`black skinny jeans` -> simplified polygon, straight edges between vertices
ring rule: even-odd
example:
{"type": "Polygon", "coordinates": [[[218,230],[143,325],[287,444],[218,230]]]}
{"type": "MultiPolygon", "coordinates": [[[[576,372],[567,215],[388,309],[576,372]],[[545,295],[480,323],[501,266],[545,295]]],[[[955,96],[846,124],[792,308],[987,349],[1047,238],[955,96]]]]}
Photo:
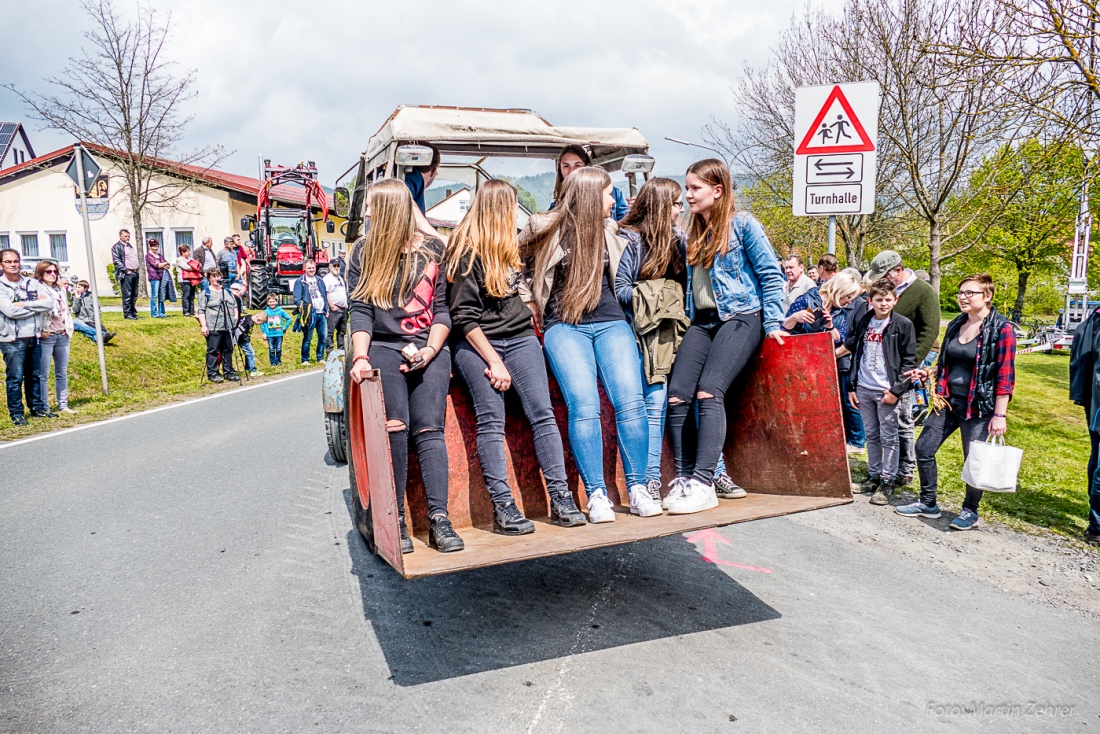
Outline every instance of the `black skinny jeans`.
{"type": "Polygon", "coordinates": [[[232,365],[232,353],[233,347],[231,331],[211,331],[207,337],[206,366],[207,376],[212,379],[218,372],[218,360],[220,354],[222,374],[228,378],[236,375],[232,365]]]}
{"type": "Polygon", "coordinates": [[[336,348],[340,349],[344,349],[345,334],[348,323],[348,308],[342,308],[330,307],[327,317],[326,349],[331,352],[336,348]]]}
{"type": "MultiPolygon", "coordinates": [[[[938,473],[936,453],[949,436],[957,430],[961,432],[962,446],[964,457],[968,455],[971,442],[987,440],[990,416],[959,420],[954,411],[946,409],[929,414],[915,447],[921,489],[920,501],[928,506],[935,506],[937,501],[938,473]]],[[[978,508],[983,492],[967,485],[963,507],[977,513],[978,508]]]]}
{"type": "Polygon", "coordinates": [[[428,509],[428,517],[447,516],[449,467],[443,430],[450,379],[451,357],[446,346],[425,368],[402,373],[398,368],[406,362],[398,350],[372,344],[368,353],[370,364],[380,372],[387,421],[402,421],[403,429],[389,432],[391,459],[400,518],[405,519],[405,498],[408,469],[408,443],[411,430],[419,460],[428,509]]]}
{"type": "Polygon", "coordinates": [[[182,311],[184,316],[194,316],[194,305],[196,286],[185,281],[181,281],[180,286],[182,311]]]}
{"type": "MultiPolygon", "coordinates": [[[[569,493],[564,463],[563,444],[549,396],[545,357],[536,337],[530,335],[519,339],[490,340],[491,345],[501,357],[512,378],[512,387],[518,395],[532,430],[535,451],[550,495],[558,498],[569,493]]],[[[505,394],[493,388],[485,372],[488,365],[468,342],[462,341],[455,346],[454,362],[469,388],[477,418],[477,447],[479,460],[489,493],[495,505],[502,505],[514,500],[508,481],[504,447],[505,419],[505,394]]]]}
{"type": "Polygon", "coordinates": [[[708,485],[712,483],[716,465],[725,441],[726,429],[725,394],[759,347],[763,338],[762,317],[760,311],[746,314],[737,314],[728,321],[707,320],[693,324],[686,333],[677,353],[669,384],[668,427],[678,477],[692,477],[708,485]],[[698,427],[690,418],[692,402],[698,392],[708,393],[714,397],[698,400],[698,427]]]}

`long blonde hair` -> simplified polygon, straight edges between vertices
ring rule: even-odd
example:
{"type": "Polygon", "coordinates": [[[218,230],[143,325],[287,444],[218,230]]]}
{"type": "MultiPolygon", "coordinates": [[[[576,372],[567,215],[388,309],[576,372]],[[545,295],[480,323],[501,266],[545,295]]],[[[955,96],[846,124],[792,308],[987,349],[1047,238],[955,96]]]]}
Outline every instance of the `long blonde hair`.
{"type": "Polygon", "coordinates": [[[727,165],[718,159],[705,159],[692,164],[687,170],[687,174],[693,174],[706,184],[713,187],[721,186],[722,192],[710,212],[709,221],[705,221],[703,217],[692,213],[688,222],[688,239],[687,258],[689,263],[694,266],[712,267],[718,253],[728,246],[730,237],[729,229],[735,210],[731,176],[727,165]]]}
{"type": "Polygon", "coordinates": [[[360,263],[361,277],[350,298],[367,302],[382,308],[392,308],[395,296],[402,298],[410,291],[420,270],[420,259],[427,256],[418,245],[423,241],[418,231],[412,196],[404,182],[396,179],[385,179],[372,185],[370,191],[371,213],[369,230],[365,236],[360,263]],[[398,283],[399,274],[403,282],[398,283]]]}
{"type": "Polygon", "coordinates": [[[464,258],[468,258],[462,276],[469,275],[476,258],[480,258],[485,274],[485,287],[490,296],[503,298],[511,294],[510,275],[522,266],[518,251],[516,220],[517,195],[513,185],[504,180],[494,179],[483,184],[474,197],[467,213],[450,237],[445,257],[448,281],[453,281],[458,274],[464,258]]]}
{"type": "Polygon", "coordinates": [[[568,257],[560,304],[560,316],[565,323],[577,324],[584,314],[596,307],[600,299],[601,280],[604,276],[605,224],[603,192],[612,182],[605,170],[594,167],[583,167],[565,179],[558,205],[551,214],[552,222],[539,236],[534,246],[535,253],[534,270],[537,275],[534,284],[536,302],[545,303],[549,296],[544,279],[538,275],[546,272],[552,253],[549,244],[557,234],[560,245],[568,257]]]}
{"type": "Polygon", "coordinates": [[[861,286],[859,280],[846,270],[836,274],[818,289],[823,303],[831,309],[841,308],[839,302],[841,298],[848,297],[855,298],[861,291],[861,286]]]}
{"type": "Polygon", "coordinates": [[[640,277],[645,280],[662,278],[671,264],[675,273],[683,272],[684,264],[676,234],[673,205],[682,195],[682,188],[676,181],[666,178],[655,178],[646,182],[640,189],[634,202],[626,216],[620,223],[620,227],[627,228],[638,233],[646,247],[646,255],[640,269],[640,277]]]}

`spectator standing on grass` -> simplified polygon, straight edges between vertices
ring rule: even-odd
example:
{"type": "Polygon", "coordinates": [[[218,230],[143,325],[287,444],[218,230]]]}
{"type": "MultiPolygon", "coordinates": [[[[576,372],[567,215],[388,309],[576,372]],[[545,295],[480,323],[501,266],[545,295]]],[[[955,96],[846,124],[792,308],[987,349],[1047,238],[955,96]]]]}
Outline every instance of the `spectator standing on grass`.
{"type": "Polygon", "coordinates": [[[232,367],[232,333],[238,318],[238,311],[235,297],[222,287],[221,271],[217,268],[212,268],[205,273],[209,288],[198,296],[196,316],[199,322],[202,334],[207,340],[206,363],[207,378],[214,383],[240,379],[232,367]],[[222,374],[218,374],[219,360],[222,374]]]}
{"type": "Polygon", "coordinates": [[[1100,384],[1100,314],[1100,308],[1096,308],[1074,332],[1070,364],[1070,399],[1076,404],[1084,408],[1091,442],[1091,452],[1087,467],[1087,480],[1090,509],[1087,527],[1084,538],[1089,545],[1100,546],[1100,465],[1100,384]]]}
{"type": "Polygon", "coordinates": [[[279,304],[278,296],[274,293],[269,293],[267,297],[267,305],[261,323],[261,330],[267,342],[269,353],[269,363],[273,366],[281,366],[282,346],[283,338],[286,330],[292,322],[292,318],[279,304]]]}
{"type": "Polygon", "coordinates": [[[299,309],[303,338],[301,350],[301,360],[303,365],[308,365],[310,345],[315,331],[317,336],[316,361],[323,362],[325,353],[325,336],[327,332],[327,321],[328,301],[324,281],[316,275],[316,262],[308,258],[304,265],[304,274],[295,283],[293,294],[295,304],[299,309]],[[308,309],[302,308],[306,304],[310,305],[308,309]]]}
{"type": "MultiPolygon", "coordinates": [[[[902,516],[938,518],[941,514],[937,502],[938,468],[935,454],[951,434],[959,429],[965,458],[973,441],[984,441],[990,436],[1003,436],[1006,430],[1007,409],[1014,389],[1016,338],[1011,324],[992,305],[995,286],[990,275],[984,273],[968,276],[960,283],[957,296],[962,313],[947,326],[937,366],[936,394],[947,400],[949,407],[930,414],[916,443],[916,450],[921,489],[920,501],[895,509],[902,516]]],[[[970,530],[979,522],[978,508],[983,492],[967,485],[962,512],[949,524],[952,530],[970,530]]],[[[929,377],[925,370],[913,370],[914,376],[923,380],[929,377]]]]}
{"type": "Polygon", "coordinates": [[[89,291],[91,285],[86,281],[80,280],[76,282],[72,305],[74,331],[87,337],[94,342],[96,338],[96,327],[103,331],[103,343],[107,343],[115,336],[115,332],[110,332],[98,326],[98,320],[92,297],[89,291]]]}
{"type": "Polygon", "coordinates": [[[49,377],[51,360],[54,364],[55,378],[55,391],[59,413],[70,414],[76,413],[68,406],[68,368],[71,337],[74,327],[65,290],[59,284],[59,267],[56,262],[45,260],[38,263],[35,270],[35,279],[39,282],[38,291],[47,295],[51,300],[51,309],[41,325],[38,335],[39,349],[39,389],[44,403],[49,406],[49,377]]]}
{"type": "MultiPolygon", "coordinates": [[[[867,284],[886,276],[894,284],[897,297],[894,313],[905,317],[913,323],[916,339],[916,365],[922,365],[936,341],[940,328],[940,308],[938,295],[927,281],[920,279],[914,271],[905,268],[901,256],[895,251],[885,250],[873,259],[866,280],[867,284]]],[[[906,393],[902,400],[903,404],[899,414],[899,486],[907,486],[912,483],[916,465],[915,440],[915,424],[912,413],[912,393],[906,393]]]]}
{"type": "Polygon", "coordinates": [[[244,285],[240,283],[234,283],[229,289],[236,299],[236,303],[239,316],[233,333],[234,343],[240,348],[245,360],[245,369],[250,377],[262,377],[263,373],[257,369],[256,356],[251,343],[251,335],[254,322],[253,316],[244,312],[245,307],[243,298],[246,292],[244,285]]]}
{"type": "Polygon", "coordinates": [[[784,286],[785,301],[782,305],[785,311],[797,298],[816,286],[818,284],[805,274],[803,261],[800,255],[792,254],[784,261],[783,268],[786,279],[784,286]]]}
{"type": "Polygon", "coordinates": [[[16,425],[27,425],[23,400],[24,395],[32,417],[58,417],[48,409],[40,388],[38,367],[39,353],[37,335],[41,325],[53,307],[53,301],[47,294],[39,293],[37,281],[22,275],[20,271],[21,257],[17,249],[0,249],[0,267],[4,268],[0,281],[0,353],[4,354],[7,406],[12,422],[16,425]]]}
{"type": "Polygon", "coordinates": [[[194,316],[195,308],[194,303],[196,289],[202,281],[202,271],[201,264],[191,256],[191,248],[186,245],[180,245],[178,249],[179,254],[175,263],[180,275],[181,301],[183,316],[194,316]]]}
{"type": "Polygon", "coordinates": [[[160,252],[160,246],[157,239],[151,238],[148,243],[148,251],[145,256],[146,271],[150,289],[150,317],[155,318],[164,318],[166,314],[165,309],[166,285],[165,278],[171,279],[169,273],[171,266],[160,252]]]}
{"type": "Polygon", "coordinates": [[[139,273],[140,261],[136,250],[130,241],[132,237],[127,229],[120,229],[119,234],[119,240],[111,248],[112,263],[116,280],[119,286],[122,298],[122,308],[125,319],[137,320],[136,302],[140,277],[139,273]]]}
{"type": "Polygon", "coordinates": [[[899,461],[898,425],[903,396],[910,390],[910,375],[916,368],[914,328],[912,322],[894,311],[896,300],[893,283],[889,279],[883,278],[872,283],[868,292],[871,307],[850,332],[844,344],[836,350],[837,358],[852,354],[849,399],[860,411],[866,433],[869,478],[863,483],[864,491],[872,491],[871,504],[886,505],[896,485],[899,461]]]}
{"type": "Polygon", "coordinates": [[[224,286],[232,285],[234,282],[238,282],[238,269],[236,246],[232,236],[227,236],[223,241],[223,248],[217,255],[218,263],[224,274],[224,286]]]}
{"type": "Polygon", "coordinates": [[[347,325],[348,301],[347,285],[342,273],[341,260],[333,260],[329,262],[328,272],[323,278],[328,304],[326,336],[326,348],[330,351],[335,348],[344,349],[344,337],[347,325]]]}
{"type": "Polygon", "coordinates": [[[199,263],[198,272],[204,274],[209,270],[218,268],[218,260],[216,255],[213,250],[213,243],[211,237],[204,237],[200,246],[194,254],[194,259],[199,263]]]}
{"type": "Polygon", "coordinates": [[[242,239],[240,233],[232,235],[234,245],[234,249],[237,260],[237,272],[241,282],[248,283],[248,273],[250,269],[250,261],[252,257],[252,250],[242,243],[242,239]]]}

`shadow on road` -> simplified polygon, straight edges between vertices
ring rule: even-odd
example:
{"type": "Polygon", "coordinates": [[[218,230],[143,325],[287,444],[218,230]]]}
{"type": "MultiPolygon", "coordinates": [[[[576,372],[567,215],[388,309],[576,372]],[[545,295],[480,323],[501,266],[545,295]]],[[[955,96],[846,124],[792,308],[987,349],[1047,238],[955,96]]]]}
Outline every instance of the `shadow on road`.
{"type": "Polygon", "coordinates": [[[782,616],[700,555],[695,547],[679,536],[409,581],[402,578],[379,557],[371,555],[354,528],[346,539],[354,574],[359,580],[366,620],[371,623],[396,684],[409,686],[675,636],[776,619],[782,616]]]}

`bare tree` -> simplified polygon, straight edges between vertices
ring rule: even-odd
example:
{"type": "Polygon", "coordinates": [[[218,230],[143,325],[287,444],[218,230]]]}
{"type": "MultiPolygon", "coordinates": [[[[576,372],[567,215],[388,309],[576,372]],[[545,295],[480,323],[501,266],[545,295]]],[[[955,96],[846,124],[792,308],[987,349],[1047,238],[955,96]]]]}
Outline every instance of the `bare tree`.
{"type": "MultiPolygon", "coordinates": [[[[823,218],[791,216],[792,176],[795,143],[793,130],[795,91],[798,87],[864,80],[862,69],[831,40],[838,19],[822,11],[809,9],[800,17],[794,18],[773,48],[771,61],[763,68],[745,67],[741,76],[731,88],[741,114],[737,123],[732,126],[716,120],[704,128],[704,137],[712,144],[724,150],[734,162],[757,180],[746,192],[754,212],[766,220],[770,237],[808,254],[813,249],[804,243],[818,242],[823,246],[825,230],[823,218]]],[[[891,151],[879,149],[877,176],[880,191],[875,214],[838,216],[838,233],[844,245],[848,266],[863,267],[865,247],[895,240],[900,203],[895,190],[881,184],[897,175],[898,164],[891,151]]]]}
{"type": "MultiPolygon", "coordinates": [[[[78,57],[70,59],[61,76],[45,79],[54,91],[50,95],[26,92],[4,85],[23,99],[35,118],[82,141],[102,146],[100,153],[114,158],[122,172],[122,192],[131,209],[139,259],[143,257],[142,224],[146,208],[179,207],[185,193],[193,186],[196,172],[209,169],[225,156],[221,146],[204,147],[181,154],[176,150],[192,117],[183,113],[183,105],[194,97],[194,70],[175,73],[176,64],[164,57],[170,33],[171,15],[160,18],[151,5],[139,5],[135,19],[123,20],[110,0],[82,0],[81,6],[93,22],[93,28],[84,34],[87,43],[78,57]]],[[[139,268],[142,294],[146,292],[145,268],[139,268]]]]}

